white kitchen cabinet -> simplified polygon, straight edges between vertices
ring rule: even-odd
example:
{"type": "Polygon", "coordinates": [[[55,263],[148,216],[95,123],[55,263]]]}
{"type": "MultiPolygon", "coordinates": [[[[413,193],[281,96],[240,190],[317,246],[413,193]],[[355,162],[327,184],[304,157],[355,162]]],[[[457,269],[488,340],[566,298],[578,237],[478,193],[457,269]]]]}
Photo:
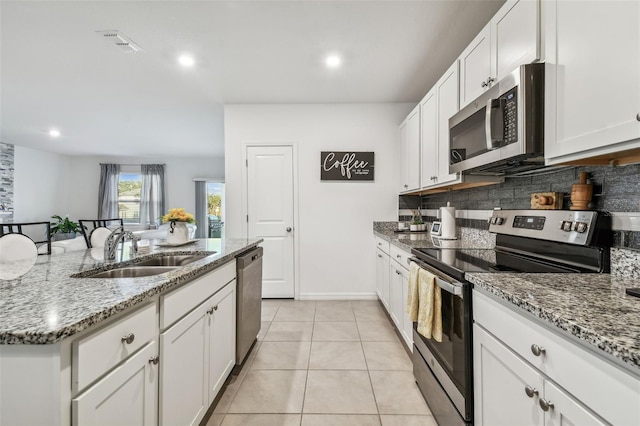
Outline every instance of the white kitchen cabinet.
{"type": "Polygon", "coordinates": [[[390,293],[391,293],[390,314],[399,332],[410,351],[413,351],[413,324],[406,310],[406,306],[408,295],[409,274],[408,265],[408,260],[412,254],[394,245],[390,245],[390,249],[391,266],[390,293]]]}
{"type": "Polygon", "coordinates": [[[474,391],[475,397],[475,425],[585,425],[602,425],[606,424],[577,401],[552,383],[478,325],[474,325],[474,369],[476,378],[474,391]]]}
{"type": "Polygon", "coordinates": [[[162,360],[160,374],[160,425],[186,425],[199,424],[216,394],[233,366],[235,355],[235,293],[235,279],[160,335],[160,359],[162,360]]]}
{"type": "Polygon", "coordinates": [[[519,309],[509,307],[474,289],[473,293],[474,321],[474,391],[476,424],[604,424],[640,424],[640,378],[635,372],[631,373],[554,331],[551,325],[545,327],[518,313],[519,309]],[[526,385],[534,388],[539,392],[531,397],[531,407],[522,398],[526,393],[526,385]],[[548,411],[543,411],[545,401],[554,404],[548,411]],[[544,416],[540,423],[534,408],[544,416]],[[535,372],[539,379],[534,378],[530,371],[535,372]]]}
{"type": "Polygon", "coordinates": [[[91,387],[72,400],[72,424],[86,426],[112,425],[117,426],[141,425],[150,426],[157,424],[158,378],[158,347],[155,340],[146,346],[91,387]]]}
{"type": "Polygon", "coordinates": [[[461,107],[465,106],[482,94],[489,87],[488,80],[491,75],[492,70],[491,63],[491,25],[487,24],[461,54],[459,57],[460,65],[460,103],[461,107]]]}
{"type": "Polygon", "coordinates": [[[385,308],[389,311],[389,296],[390,274],[390,264],[389,255],[381,250],[376,249],[376,288],[379,298],[382,302],[385,308]]]}
{"type": "Polygon", "coordinates": [[[401,159],[400,163],[401,185],[401,192],[412,191],[416,190],[420,188],[420,107],[418,104],[409,114],[406,119],[400,126],[400,151],[401,159]]]}
{"type": "Polygon", "coordinates": [[[437,95],[438,127],[438,172],[436,182],[440,185],[451,183],[459,180],[459,175],[449,173],[450,156],[449,149],[449,119],[459,111],[459,78],[458,61],[455,61],[436,84],[437,95]]]}
{"type": "Polygon", "coordinates": [[[209,324],[209,356],[210,370],[209,368],[208,401],[209,405],[212,403],[234,366],[235,362],[236,326],[231,327],[230,324],[236,324],[236,283],[234,280],[222,290],[212,297],[208,303],[210,307],[209,310],[210,314],[208,320],[209,324]]]}
{"type": "Polygon", "coordinates": [[[395,261],[391,263],[390,272],[391,270],[390,279],[390,292],[389,313],[393,322],[398,330],[401,330],[403,325],[402,308],[403,280],[402,269],[395,261]]]}
{"type": "Polygon", "coordinates": [[[540,2],[536,0],[508,0],[470,44],[466,48],[459,57],[460,63],[460,108],[463,108],[479,96],[495,82],[500,80],[520,65],[534,62],[541,59],[540,14],[540,2]]]}
{"type": "Polygon", "coordinates": [[[545,155],[548,164],[576,161],[604,155],[600,160],[606,163],[617,152],[640,148],[640,61],[640,1],[600,1],[578,2],[557,0],[545,2],[545,55],[549,64],[546,80],[546,112],[545,155]]]}
{"type": "Polygon", "coordinates": [[[421,187],[425,188],[435,184],[438,174],[438,143],[437,100],[437,91],[434,86],[422,100],[420,104],[421,118],[421,187]]]}

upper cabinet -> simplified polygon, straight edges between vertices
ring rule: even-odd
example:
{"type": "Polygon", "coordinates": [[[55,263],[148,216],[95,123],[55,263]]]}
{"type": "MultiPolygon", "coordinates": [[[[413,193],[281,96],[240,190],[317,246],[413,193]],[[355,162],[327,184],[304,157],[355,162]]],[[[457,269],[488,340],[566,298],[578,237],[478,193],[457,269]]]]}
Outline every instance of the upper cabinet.
{"type": "Polygon", "coordinates": [[[422,179],[421,184],[422,188],[429,188],[446,184],[451,184],[459,179],[459,175],[449,173],[449,126],[448,119],[458,111],[458,61],[455,61],[420,103],[421,111],[421,131],[422,167],[421,171],[422,179]]]}
{"type": "Polygon", "coordinates": [[[545,41],[545,54],[548,63],[546,91],[547,105],[545,143],[545,155],[548,164],[571,162],[599,164],[626,157],[637,162],[640,139],[640,1],[592,1],[588,2],[550,1],[544,3],[545,41]]]}
{"type": "Polygon", "coordinates": [[[540,59],[540,2],[533,0],[509,0],[505,4],[462,53],[459,58],[460,62],[460,109],[475,99],[493,84],[522,64],[532,63],[540,59]]]}
{"type": "Polygon", "coordinates": [[[400,162],[401,167],[400,172],[401,176],[400,187],[400,192],[414,191],[420,188],[420,106],[418,105],[411,112],[406,119],[400,126],[400,153],[401,157],[400,162]]]}

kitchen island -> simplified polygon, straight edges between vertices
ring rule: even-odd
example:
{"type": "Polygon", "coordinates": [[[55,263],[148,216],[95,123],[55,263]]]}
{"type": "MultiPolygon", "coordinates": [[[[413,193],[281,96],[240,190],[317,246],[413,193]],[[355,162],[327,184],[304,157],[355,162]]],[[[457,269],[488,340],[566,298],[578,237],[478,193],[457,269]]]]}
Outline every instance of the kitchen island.
{"type": "MultiPolygon", "coordinates": [[[[127,243],[113,262],[104,262],[102,248],[40,257],[32,269],[15,280],[0,282],[0,424],[86,424],[111,422],[130,413],[138,424],[168,424],[179,419],[188,419],[186,423],[196,422],[203,416],[230,370],[235,348],[235,257],[259,244],[260,239],[202,239],[192,244],[173,248],[151,244],[138,255],[131,255],[127,243]],[[90,274],[141,262],[160,255],[205,255],[201,259],[158,275],[134,278],[90,278],[90,274]],[[199,387],[200,406],[187,413],[179,402],[167,400],[171,393],[169,386],[163,392],[158,390],[169,378],[202,380],[208,375],[208,382],[199,387]],[[124,383],[136,384],[117,401],[126,401],[130,407],[110,406],[97,400],[109,394],[109,388],[125,389],[124,383]],[[185,344],[200,345],[195,348],[178,348],[173,344],[190,330],[197,330],[185,344]],[[200,354],[200,367],[196,368],[180,356],[191,353],[200,354]],[[202,358],[220,356],[221,347],[223,360],[215,359],[203,363],[202,358]],[[104,406],[109,417],[98,411],[97,406],[104,406]],[[214,366],[218,368],[221,377],[213,377],[214,366]]],[[[188,382],[174,390],[188,393],[188,382]]]]}

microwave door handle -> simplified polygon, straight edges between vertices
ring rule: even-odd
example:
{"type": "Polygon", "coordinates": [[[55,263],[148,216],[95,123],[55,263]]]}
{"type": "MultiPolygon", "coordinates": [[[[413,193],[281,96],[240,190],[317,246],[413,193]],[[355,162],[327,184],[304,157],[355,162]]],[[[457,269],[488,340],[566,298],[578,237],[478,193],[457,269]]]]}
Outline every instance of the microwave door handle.
{"type": "Polygon", "coordinates": [[[485,127],[485,133],[486,147],[489,151],[499,147],[499,143],[503,141],[504,138],[503,133],[503,129],[504,125],[503,116],[504,107],[506,103],[504,99],[489,99],[486,106],[485,127]]]}

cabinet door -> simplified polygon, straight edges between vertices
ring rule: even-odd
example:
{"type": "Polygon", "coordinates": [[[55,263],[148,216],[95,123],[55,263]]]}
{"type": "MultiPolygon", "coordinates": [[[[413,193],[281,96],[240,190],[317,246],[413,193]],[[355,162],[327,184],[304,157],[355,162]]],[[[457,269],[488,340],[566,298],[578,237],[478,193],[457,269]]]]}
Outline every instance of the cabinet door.
{"type": "Polygon", "coordinates": [[[160,335],[160,425],[187,425],[198,424],[208,409],[208,380],[209,374],[208,317],[207,310],[210,306],[205,302],[173,326],[160,335]]]}
{"type": "Polygon", "coordinates": [[[438,166],[437,183],[440,185],[454,181],[458,178],[458,174],[449,174],[450,155],[449,152],[449,118],[459,111],[459,92],[458,69],[458,61],[456,61],[446,72],[436,85],[437,93],[438,121],[438,166]]]}
{"type": "Polygon", "coordinates": [[[498,81],[521,65],[534,62],[540,58],[539,27],[539,0],[508,0],[491,20],[492,56],[492,69],[491,76],[498,81]]]}
{"type": "Polygon", "coordinates": [[[420,108],[419,104],[410,114],[407,121],[407,159],[408,189],[410,190],[416,190],[420,188],[420,108]]]}
{"type": "Polygon", "coordinates": [[[421,187],[427,187],[435,185],[438,172],[438,138],[437,115],[437,103],[436,90],[434,87],[423,99],[420,104],[421,124],[421,187]]]}
{"type": "Polygon", "coordinates": [[[483,29],[462,53],[459,58],[460,64],[460,107],[462,108],[475,99],[485,91],[487,87],[487,81],[491,75],[492,70],[491,61],[491,28],[489,23],[483,29]]]}
{"type": "Polygon", "coordinates": [[[538,373],[478,325],[474,324],[473,344],[475,424],[491,426],[498,425],[543,425],[543,411],[539,408],[539,397],[543,389],[543,379],[538,373]],[[535,393],[530,398],[524,390],[528,387],[534,389],[535,393]]]}
{"type": "Polygon", "coordinates": [[[547,95],[556,111],[550,117],[556,119],[555,126],[550,122],[552,132],[545,134],[545,153],[550,164],[640,147],[640,64],[640,1],[592,1],[586,2],[556,1],[545,4],[545,22],[551,23],[545,29],[545,55],[553,65],[546,84],[547,95]]]}
{"type": "Polygon", "coordinates": [[[401,193],[409,189],[408,180],[408,136],[407,119],[401,123],[400,128],[400,171],[399,189],[401,193]]]}
{"type": "Polygon", "coordinates": [[[390,263],[389,256],[377,249],[376,266],[376,274],[377,288],[379,288],[379,297],[386,309],[389,310],[389,291],[390,269],[390,263]]]}
{"type": "Polygon", "coordinates": [[[152,362],[158,352],[157,342],[153,341],[93,386],[72,400],[72,425],[120,425],[124,426],[135,425],[155,425],[157,421],[158,379],[158,366],[152,362]]]}
{"type": "Polygon", "coordinates": [[[208,402],[211,404],[233,368],[235,364],[236,324],[236,282],[233,281],[217,293],[207,302],[209,316],[208,320],[209,324],[209,355],[210,362],[208,386],[208,402]]]}
{"type": "Polygon", "coordinates": [[[402,330],[402,277],[401,268],[394,262],[392,261],[390,279],[390,301],[389,312],[392,319],[398,330],[402,330]]]}
{"type": "Polygon", "coordinates": [[[591,413],[574,399],[554,385],[548,381],[545,381],[544,388],[544,400],[550,404],[554,404],[545,414],[545,426],[565,426],[582,425],[580,426],[602,425],[606,424],[591,413]]]}
{"type": "Polygon", "coordinates": [[[401,270],[402,275],[402,298],[401,302],[402,314],[402,324],[401,333],[406,343],[409,350],[413,351],[413,324],[409,317],[406,308],[408,296],[408,289],[409,271],[403,268],[399,270],[401,270]]]}

